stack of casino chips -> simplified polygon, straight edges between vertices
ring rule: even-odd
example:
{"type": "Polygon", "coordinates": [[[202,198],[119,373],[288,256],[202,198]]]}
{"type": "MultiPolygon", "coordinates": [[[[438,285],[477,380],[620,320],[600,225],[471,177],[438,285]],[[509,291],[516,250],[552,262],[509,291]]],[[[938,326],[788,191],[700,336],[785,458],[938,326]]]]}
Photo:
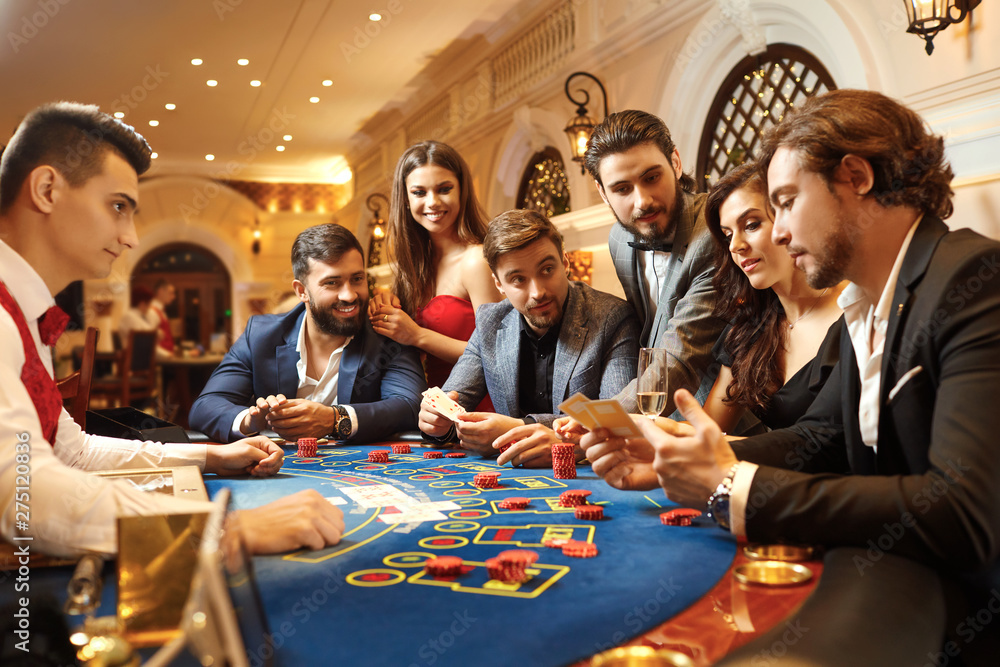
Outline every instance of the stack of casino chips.
{"type": "Polygon", "coordinates": [[[555,479],[576,479],[575,446],[571,443],[558,443],[551,446],[552,465],[555,479]]]}
{"type": "Polygon", "coordinates": [[[568,540],[562,547],[563,554],[570,557],[583,558],[590,558],[598,555],[598,549],[593,543],[573,540],[568,540]]]}
{"type": "Polygon", "coordinates": [[[466,454],[462,452],[450,452],[446,454],[445,453],[445,457],[450,458],[465,458],[466,454]]]}
{"type": "Polygon", "coordinates": [[[675,526],[691,526],[692,520],[702,515],[701,511],[695,509],[685,508],[681,508],[667,511],[659,515],[662,525],[675,526]]]}
{"type": "Polygon", "coordinates": [[[488,559],[485,561],[490,578],[507,583],[523,583],[531,578],[525,570],[538,560],[538,553],[533,551],[520,549],[518,550],[508,550],[500,553],[497,557],[488,559]]]}
{"type": "Polygon", "coordinates": [[[521,510],[527,508],[530,502],[530,499],[525,497],[509,497],[499,501],[498,506],[502,509],[521,510]]]}
{"type": "Polygon", "coordinates": [[[600,520],[604,518],[603,507],[599,505],[583,504],[574,507],[574,514],[577,519],[588,520],[600,520]]]}
{"type": "Polygon", "coordinates": [[[462,559],[455,556],[441,556],[428,559],[425,563],[424,568],[425,572],[433,576],[450,577],[454,577],[462,574],[462,559]]]}
{"type": "Polygon", "coordinates": [[[372,450],[368,455],[368,461],[372,463],[389,463],[389,456],[390,452],[387,450],[372,450]]]}
{"type": "Polygon", "coordinates": [[[315,457],[317,454],[317,438],[299,438],[297,441],[298,450],[297,451],[297,456],[303,458],[315,457]]]}
{"type": "Polygon", "coordinates": [[[410,445],[405,443],[398,444],[392,444],[391,449],[393,454],[408,454],[412,452],[410,445]]]}
{"type": "Polygon", "coordinates": [[[474,476],[473,483],[477,488],[486,489],[494,489],[499,487],[498,481],[500,476],[500,472],[485,472],[483,473],[478,473],[474,476]]]}
{"type": "Polygon", "coordinates": [[[423,453],[423,459],[439,459],[443,457],[443,453],[438,451],[428,451],[423,453]]]}
{"type": "Polygon", "coordinates": [[[571,489],[561,493],[559,499],[561,507],[574,507],[586,504],[587,500],[587,497],[591,495],[591,491],[582,489],[571,489]]]}

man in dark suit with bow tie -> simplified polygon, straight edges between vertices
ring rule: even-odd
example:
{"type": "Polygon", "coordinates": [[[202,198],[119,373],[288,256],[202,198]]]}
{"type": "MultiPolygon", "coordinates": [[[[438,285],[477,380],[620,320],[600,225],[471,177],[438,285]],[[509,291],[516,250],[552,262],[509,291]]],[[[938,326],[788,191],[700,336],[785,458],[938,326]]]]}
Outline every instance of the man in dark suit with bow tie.
{"type": "MultiPolygon", "coordinates": [[[[669,389],[687,388],[705,400],[719,370],[714,368],[712,350],[726,323],[713,315],[716,295],[713,285],[712,238],[707,229],[704,214],[705,194],[696,194],[695,181],[682,170],[680,155],[664,122],[656,116],[642,111],[629,110],[611,114],[595,128],[585,155],[585,164],[603,200],[609,205],[617,220],[609,235],[609,247],[617,273],[628,300],[642,323],[641,346],[665,348],[670,358],[668,381],[669,389]]],[[[634,381],[616,397],[630,413],[638,412],[634,381]]],[[[662,415],[669,416],[675,409],[672,396],[662,415]]]]}

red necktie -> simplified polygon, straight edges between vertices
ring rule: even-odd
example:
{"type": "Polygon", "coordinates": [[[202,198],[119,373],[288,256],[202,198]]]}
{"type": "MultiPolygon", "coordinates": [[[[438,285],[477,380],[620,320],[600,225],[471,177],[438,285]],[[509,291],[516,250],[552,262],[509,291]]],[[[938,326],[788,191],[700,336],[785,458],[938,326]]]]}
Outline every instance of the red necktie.
{"type": "Polygon", "coordinates": [[[62,309],[57,306],[52,306],[38,319],[38,327],[41,339],[44,344],[48,346],[53,346],[66,328],[70,318],[62,309]]]}

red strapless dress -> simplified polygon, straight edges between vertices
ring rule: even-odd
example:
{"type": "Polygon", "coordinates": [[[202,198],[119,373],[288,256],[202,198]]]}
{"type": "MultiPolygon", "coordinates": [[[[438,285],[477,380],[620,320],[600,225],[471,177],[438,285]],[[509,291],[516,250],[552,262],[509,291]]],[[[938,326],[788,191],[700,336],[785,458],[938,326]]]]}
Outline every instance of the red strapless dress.
{"type": "MultiPolygon", "coordinates": [[[[454,339],[468,341],[475,328],[475,313],[471,302],[452,295],[439,295],[434,297],[422,308],[418,308],[414,319],[418,325],[454,339]]],[[[425,370],[429,387],[443,386],[454,366],[428,353],[425,360],[425,370]]],[[[495,411],[488,394],[476,409],[478,411],[495,411]]]]}

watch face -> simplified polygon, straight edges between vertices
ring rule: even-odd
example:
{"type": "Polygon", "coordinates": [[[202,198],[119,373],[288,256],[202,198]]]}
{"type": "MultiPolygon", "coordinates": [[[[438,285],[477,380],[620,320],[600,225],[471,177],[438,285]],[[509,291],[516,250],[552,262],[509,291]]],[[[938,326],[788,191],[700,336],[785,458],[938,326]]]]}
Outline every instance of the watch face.
{"type": "Polygon", "coordinates": [[[349,417],[344,417],[339,421],[337,429],[338,435],[339,438],[344,439],[348,438],[351,434],[352,430],[352,426],[351,421],[349,417]]]}

